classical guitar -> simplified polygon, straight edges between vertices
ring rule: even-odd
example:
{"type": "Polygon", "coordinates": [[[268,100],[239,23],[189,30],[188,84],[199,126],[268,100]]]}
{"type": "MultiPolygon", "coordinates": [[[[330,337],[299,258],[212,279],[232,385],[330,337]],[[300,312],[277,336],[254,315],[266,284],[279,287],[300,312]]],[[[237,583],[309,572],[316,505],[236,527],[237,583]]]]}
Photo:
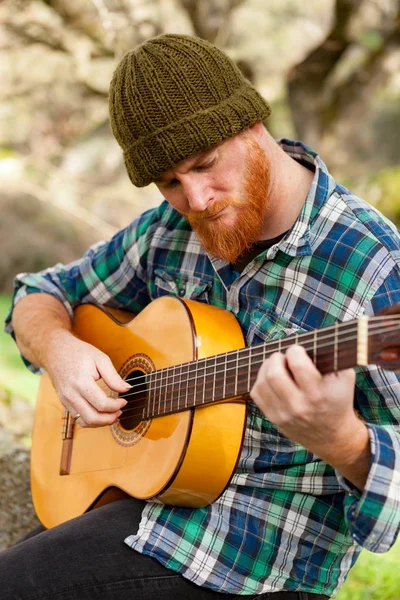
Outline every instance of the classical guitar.
{"type": "Polygon", "coordinates": [[[47,374],[41,377],[34,424],[31,466],[31,482],[33,501],[39,518],[46,527],[52,527],[95,507],[127,494],[137,498],[190,507],[200,507],[211,503],[222,493],[229,482],[240,454],[246,422],[246,400],[262,361],[275,351],[283,351],[293,343],[302,344],[322,373],[373,363],[392,369],[398,368],[398,333],[400,326],[399,307],[393,307],[383,315],[368,317],[246,348],[239,324],[230,312],[205,304],[166,296],[154,301],[136,317],[129,313],[82,304],[74,313],[73,333],[109,355],[116,369],[133,386],[124,396],[128,401],[118,422],[102,428],[80,428],[61,404],[47,374]]]}

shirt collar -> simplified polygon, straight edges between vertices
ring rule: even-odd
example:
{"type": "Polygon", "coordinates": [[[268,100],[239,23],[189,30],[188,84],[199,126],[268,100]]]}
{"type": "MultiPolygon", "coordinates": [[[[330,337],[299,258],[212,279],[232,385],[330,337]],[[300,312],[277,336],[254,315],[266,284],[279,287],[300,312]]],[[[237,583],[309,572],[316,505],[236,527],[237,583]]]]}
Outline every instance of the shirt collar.
{"type": "Polygon", "coordinates": [[[333,177],[329,173],[325,164],[318,154],[301,142],[286,139],[282,139],[277,142],[284,151],[290,156],[297,161],[310,164],[315,172],[311,186],[304,204],[295,222],[286,235],[278,243],[267,250],[263,257],[269,260],[273,259],[279,250],[293,257],[311,255],[312,251],[310,243],[310,228],[313,220],[322,207],[326,202],[336,187],[336,183],[333,177]]]}

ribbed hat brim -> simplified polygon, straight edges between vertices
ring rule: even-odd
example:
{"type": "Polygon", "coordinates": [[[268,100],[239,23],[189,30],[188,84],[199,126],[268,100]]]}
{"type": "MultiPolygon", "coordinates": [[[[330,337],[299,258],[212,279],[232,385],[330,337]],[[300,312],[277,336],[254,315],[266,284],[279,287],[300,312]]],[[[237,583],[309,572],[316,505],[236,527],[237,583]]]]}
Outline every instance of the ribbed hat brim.
{"type": "Polygon", "coordinates": [[[180,162],[239,133],[256,122],[266,120],[270,114],[270,106],[250,83],[246,81],[237,91],[224,101],[216,105],[172,123],[167,127],[155,131],[145,137],[139,138],[133,146],[124,150],[124,159],[129,178],[136,187],[143,187],[156,180],[164,172],[175,166],[180,162]]]}

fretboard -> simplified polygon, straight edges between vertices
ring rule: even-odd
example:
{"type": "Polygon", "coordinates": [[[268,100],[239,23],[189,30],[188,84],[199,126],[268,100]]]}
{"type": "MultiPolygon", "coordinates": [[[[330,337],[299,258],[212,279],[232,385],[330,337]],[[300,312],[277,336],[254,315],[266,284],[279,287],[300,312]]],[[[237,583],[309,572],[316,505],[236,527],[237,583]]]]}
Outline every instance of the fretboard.
{"type": "Polygon", "coordinates": [[[360,363],[359,356],[357,321],[350,321],[310,332],[304,333],[222,354],[217,355],[155,371],[146,375],[147,402],[143,412],[143,420],[211,403],[248,395],[253,385],[262,362],[275,352],[283,352],[291,345],[298,344],[304,347],[318,369],[323,374],[355,366],[360,363]]]}

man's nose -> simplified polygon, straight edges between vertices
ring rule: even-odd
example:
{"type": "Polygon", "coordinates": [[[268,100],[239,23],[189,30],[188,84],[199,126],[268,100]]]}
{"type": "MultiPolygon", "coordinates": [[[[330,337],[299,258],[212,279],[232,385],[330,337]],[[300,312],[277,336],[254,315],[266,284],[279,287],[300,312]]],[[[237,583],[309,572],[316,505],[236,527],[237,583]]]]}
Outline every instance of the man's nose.
{"type": "Polygon", "coordinates": [[[198,212],[204,211],[213,200],[212,192],[205,181],[200,180],[200,178],[192,178],[182,182],[187,201],[191,210],[198,212]]]}

